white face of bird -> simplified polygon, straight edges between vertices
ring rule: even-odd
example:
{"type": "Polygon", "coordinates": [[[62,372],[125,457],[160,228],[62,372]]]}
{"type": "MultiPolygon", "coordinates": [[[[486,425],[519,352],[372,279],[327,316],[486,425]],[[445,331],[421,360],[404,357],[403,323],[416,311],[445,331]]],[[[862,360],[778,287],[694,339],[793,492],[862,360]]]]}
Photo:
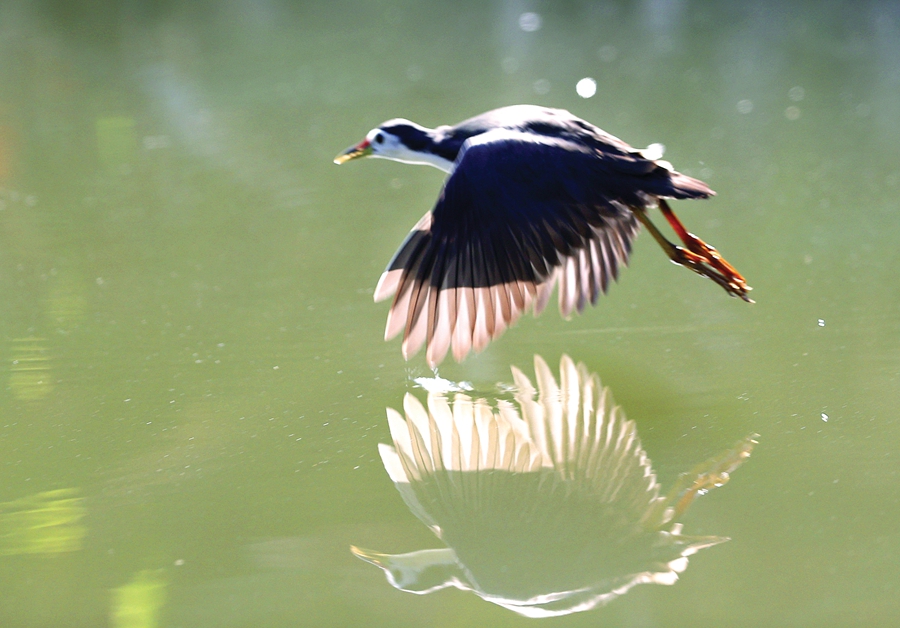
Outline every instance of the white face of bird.
{"type": "Polygon", "coordinates": [[[446,172],[450,172],[453,163],[426,150],[427,143],[417,142],[422,145],[422,149],[413,149],[406,142],[427,137],[428,130],[405,120],[393,120],[384,125],[371,130],[363,141],[342,153],[335,158],[335,163],[340,164],[353,159],[364,157],[375,157],[388,159],[404,163],[430,165],[446,172]]]}
{"type": "Polygon", "coordinates": [[[415,159],[420,159],[420,154],[412,150],[403,143],[399,136],[379,127],[371,130],[367,135],[365,140],[369,143],[371,150],[370,156],[383,158],[410,163],[413,163],[415,159]]]}

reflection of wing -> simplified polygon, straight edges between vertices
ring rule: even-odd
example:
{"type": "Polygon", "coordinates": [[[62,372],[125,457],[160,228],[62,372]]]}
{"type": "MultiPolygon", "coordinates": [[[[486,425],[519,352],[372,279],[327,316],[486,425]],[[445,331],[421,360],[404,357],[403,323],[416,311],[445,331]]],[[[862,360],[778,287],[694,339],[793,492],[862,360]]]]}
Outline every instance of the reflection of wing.
{"type": "Polygon", "coordinates": [[[629,509],[642,512],[658,498],[659,488],[647,457],[641,447],[634,422],[626,420],[620,406],[614,406],[609,389],[602,386],[597,375],[589,373],[583,364],[577,365],[566,355],[561,358],[559,386],[546,363],[540,356],[535,356],[537,390],[520,370],[512,368],[518,392],[516,397],[529,428],[532,439],[562,479],[574,481],[581,490],[604,502],[616,502],[620,508],[627,505],[629,509]]]}
{"type": "Polygon", "coordinates": [[[476,473],[480,471],[503,471],[522,473],[540,469],[544,460],[528,436],[528,428],[508,402],[498,402],[498,410],[494,412],[484,399],[473,400],[465,394],[457,394],[451,406],[442,394],[429,394],[427,411],[416,398],[409,394],[404,397],[405,419],[394,410],[388,408],[388,420],[395,447],[379,444],[379,450],[385,467],[404,499],[415,515],[440,536],[439,525],[428,512],[434,509],[434,499],[426,498],[432,508],[424,508],[417,495],[435,488],[438,494],[432,497],[448,503],[471,500],[487,487],[489,481],[476,473]]]}
{"type": "MultiPolygon", "coordinates": [[[[484,400],[457,393],[451,406],[442,394],[429,394],[427,411],[414,396],[407,394],[404,400],[406,419],[390,408],[387,415],[395,447],[378,446],[385,466],[395,484],[410,484],[441,471],[484,471],[533,472],[542,468],[554,470],[558,481],[567,482],[566,491],[576,492],[599,503],[615,503],[617,509],[629,512],[638,521],[659,498],[659,488],[632,421],[627,421],[620,407],[613,405],[611,392],[581,364],[577,366],[568,356],[562,356],[559,386],[545,361],[536,355],[535,364],[537,391],[520,369],[512,368],[518,392],[515,397],[521,412],[507,402],[498,400],[496,411],[484,400]]],[[[414,506],[404,489],[404,497],[420,518],[431,526],[436,526],[421,506],[414,506]]],[[[461,491],[452,497],[464,498],[473,494],[452,483],[449,489],[461,491]]],[[[484,489],[485,479],[478,477],[480,488],[484,489]]],[[[456,476],[462,482],[465,475],[456,476]]]]}
{"type": "Polygon", "coordinates": [[[469,590],[489,601],[531,617],[568,614],[602,605],[641,583],[673,584],[687,565],[687,557],[726,538],[684,536],[675,520],[698,491],[716,485],[748,455],[754,441],[749,440],[685,475],[669,498],[662,498],[649,461],[641,447],[634,422],[627,421],[597,377],[564,355],[561,361],[559,384],[542,358],[535,357],[535,385],[518,369],[513,369],[516,405],[499,399],[493,409],[487,401],[458,393],[451,402],[440,394],[429,394],[427,409],[410,394],[404,400],[405,417],[392,410],[387,410],[394,446],[378,445],[386,469],[411,511],[448,545],[446,551],[426,550],[393,556],[356,548],[355,555],[381,567],[395,587],[420,594],[448,586],[469,590]]]}

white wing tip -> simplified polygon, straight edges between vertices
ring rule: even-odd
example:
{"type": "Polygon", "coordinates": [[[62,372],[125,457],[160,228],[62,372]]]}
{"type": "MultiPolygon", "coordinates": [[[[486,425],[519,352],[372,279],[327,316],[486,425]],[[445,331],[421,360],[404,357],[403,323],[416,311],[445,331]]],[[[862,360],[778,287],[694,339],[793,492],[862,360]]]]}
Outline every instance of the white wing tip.
{"type": "Polygon", "coordinates": [[[403,269],[396,269],[383,272],[376,286],[373,297],[375,302],[380,302],[395,294],[402,276],[403,269]]]}

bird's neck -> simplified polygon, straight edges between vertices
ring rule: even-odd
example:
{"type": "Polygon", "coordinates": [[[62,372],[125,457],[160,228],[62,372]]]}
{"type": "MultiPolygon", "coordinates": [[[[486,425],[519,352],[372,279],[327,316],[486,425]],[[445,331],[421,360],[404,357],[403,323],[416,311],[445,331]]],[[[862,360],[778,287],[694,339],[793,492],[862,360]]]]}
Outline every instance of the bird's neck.
{"type": "Polygon", "coordinates": [[[404,121],[403,128],[397,134],[400,140],[396,145],[390,148],[377,150],[373,156],[411,164],[429,165],[448,173],[452,172],[454,164],[463,144],[469,136],[457,132],[453,127],[443,126],[433,129],[428,128],[404,121]]]}
{"type": "Polygon", "coordinates": [[[449,127],[440,127],[436,129],[429,129],[421,126],[416,137],[405,138],[408,146],[409,152],[396,160],[409,163],[433,166],[447,173],[451,172],[460,148],[461,144],[448,135],[446,131],[449,127]]]}
{"type": "Polygon", "coordinates": [[[441,126],[435,129],[426,129],[429,141],[427,151],[431,159],[429,164],[450,173],[464,142],[468,137],[462,136],[449,126],[441,126]]]}
{"type": "Polygon", "coordinates": [[[411,152],[401,158],[393,158],[397,161],[406,163],[422,165],[429,165],[439,169],[447,173],[451,172],[453,168],[454,162],[439,154],[427,150],[420,152],[411,152]]]}

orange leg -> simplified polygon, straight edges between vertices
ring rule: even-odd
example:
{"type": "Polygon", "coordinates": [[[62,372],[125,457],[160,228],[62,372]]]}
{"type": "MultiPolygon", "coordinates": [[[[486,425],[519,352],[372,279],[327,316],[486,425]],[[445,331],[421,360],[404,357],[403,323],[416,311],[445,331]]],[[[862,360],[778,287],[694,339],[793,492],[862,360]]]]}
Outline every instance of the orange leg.
{"type": "Polygon", "coordinates": [[[658,199],[659,208],[675,232],[687,248],[677,246],[668,241],[649,219],[644,208],[632,208],[637,217],[653,236],[674,262],[712,280],[733,296],[737,296],[748,302],[753,302],[748,295],[751,288],[739,272],[726,261],[716,250],[688,231],[671,209],[665,199],[658,199]]]}

